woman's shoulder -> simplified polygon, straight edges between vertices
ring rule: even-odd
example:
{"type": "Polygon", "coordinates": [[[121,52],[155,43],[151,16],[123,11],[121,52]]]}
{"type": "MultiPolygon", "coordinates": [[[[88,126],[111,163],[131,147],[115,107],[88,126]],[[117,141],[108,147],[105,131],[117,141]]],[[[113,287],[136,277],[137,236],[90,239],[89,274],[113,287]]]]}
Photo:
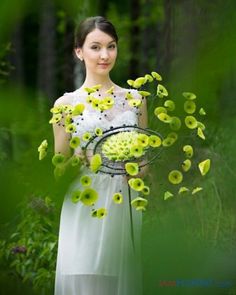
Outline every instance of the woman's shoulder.
{"type": "Polygon", "coordinates": [[[65,105],[70,104],[68,105],[73,105],[77,92],[77,90],[70,92],[66,92],[61,96],[55,100],[54,105],[56,106],[61,105],[65,105]]]}

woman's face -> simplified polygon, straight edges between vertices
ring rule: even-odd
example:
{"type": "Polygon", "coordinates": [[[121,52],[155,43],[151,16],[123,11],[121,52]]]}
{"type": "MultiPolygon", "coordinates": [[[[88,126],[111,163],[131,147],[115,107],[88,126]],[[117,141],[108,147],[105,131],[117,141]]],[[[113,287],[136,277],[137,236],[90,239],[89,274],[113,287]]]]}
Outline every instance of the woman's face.
{"type": "Polygon", "coordinates": [[[76,53],[78,57],[84,59],[87,74],[96,74],[105,75],[109,74],[115,63],[117,55],[117,45],[115,40],[109,35],[96,28],[86,36],[86,38],[82,48],[77,48],[76,53]]]}

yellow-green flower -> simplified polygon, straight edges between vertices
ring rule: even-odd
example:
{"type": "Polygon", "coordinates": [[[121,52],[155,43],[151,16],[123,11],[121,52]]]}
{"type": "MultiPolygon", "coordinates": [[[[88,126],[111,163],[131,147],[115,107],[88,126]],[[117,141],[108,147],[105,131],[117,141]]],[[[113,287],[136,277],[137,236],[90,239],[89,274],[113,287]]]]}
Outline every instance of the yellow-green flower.
{"type": "Polygon", "coordinates": [[[171,129],[176,131],[180,129],[181,127],[181,121],[178,117],[174,116],[175,117],[171,117],[170,126],[171,129]]]}
{"type": "Polygon", "coordinates": [[[183,146],[183,150],[184,152],[186,157],[188,158],[192,158],[193,154],[193,147],[190,145],[185,145],[183,146]]]}
{"type": "Polygon", "coordinates": [[[65,118],[65,123],[66,127],[69,125],[73,123],[73,119],[71,115],[67,115],[65,118]]]}
{"type": "Polygon", "coordinates": [[[107,214],[107,209],[103,208],[99,208],[101,209],[97,209],[97,212],[96,217],[100,219],[104,218],[107,214]]]}
{"type": "Polygon", "coordinates": [[[163,85],[159,84],[158,83],[157,90],[157,96],[159,96],[161,98],[168,96],[168,91],[167,90],[163,85]]]}
{"type": "Polygon", "coordinates": [[[86,99],[86,102],[90,104],[92,104],[92,103],[95,98],[93,96],[89,95],[88,95],[86,99]]]}
{"type": "Polygon", "coordinates": [[[129,100],[133,99],[134,98],[132,94],[128,91],[129,92],[126,92],[125,98],[129,100]]]}
{"type": "Polygon", "coordinates": [[[145,77],[140,77],[136,79],[135,80],[133,84],[134,89],[135,88],[139,88],[146,83],[146,81],[145,77]]]}
{"type": "Polygon", "coordinates": [[[172,132],[168,134],[167,137],[172,138],[176,141],[178,138],[178,134],[176,132],[172,132]]]}
{"type": "Polygon", "coordinates": [[[71,105],[63,105],[63,109],[66,114],[72,114],[74,107],[71,105]]]}
{"type": "Polygon", "coordinates": [[[143,147],[147,147],[149,143],[149,137],[145,134],[138,134],[137,141],[138,141],[138,145],[142,146],[143,147]]]}
{"type": "Polygon", "coordinates": [[[95,203],[98,199],[98,194],[96,190],[95,192],[95,190],[91,188],[87,188],[83,190],[80,195],[80,200],[84,205],[89,206],[94,205],[95,203]]]}
{"type": "Polygon", "coordinates": [[[65,162],[65,156],[63,154],[59,153],[55,153],[53,157],[52,158],[52,164],[55,166],[59,165],[65,162]]]}
{"type": "Polygon", "coordinates": [[[54,106],[54,107],[50,109],[50,112],[54,113],[52,114],[62,113],[63,111],[63,107],[61,106],[54,106]]]}
{"type": "Polygon", "coordinates": [[[171,117],[166,113],[161,113],[157,115],[158,119],[163,122],[166,123],[170,123],[171,121],[171,117]]]}
{"type": "Polygon", "coordinates": [[[207,129],[206,128],[204,124],[201,122],[199,121],[197,122],[198,126],[197,124],[198,128],[201,128],[203,130],[207,129]]]}
{"type": "Polygon", "coordinates": [[[111,97],[106,97],[103,99],[103,103],[108,106],[113,106],[114,104],[114,99],[111,97]]]}
{"type": "Polygon", "coordinates": [[[142,193],[145,195],[149,195],[150,193],[150,188],[148,186],[144,186],[142,190],[142,193]]]}
{"type": "Polygon", "coordinates": [[[77,104],[74,108],[72,112],[72,116],[77,116],[82,114],[85,108],[84,104],[77,104]]]}
{"type": "Polygon", "coordinates": [[[147,91],[138,91],[138,92],[142,97],[146,97],[151,95],[151,93],[147,91]]]}
{"type": "Polygon", "coordinates": [[[144,187],[144,183],[142,179],[140,178],[130,178],[128,182],[131,188],[136,191],[142,191],[143,187],[144,187]]]}
{"type": "Polygon", "coordinates": [[[77,203],[80,199],[81,191],[80,190],[76,190],[72,192],[72,194],[71,199],[73,203],[77,203]]]}
{"type": "Polygon", "coordinates": [[[137,210],[145,211],[146,209],[146,205],[147,207],[148,201],[146,199],[139,197],[136,198],[131,201],[131,205],[137,210]]]}
{"type": "Polygon", "coordinates": [[[82,185],[83,186],[90,186],[92,181],[91,177],[87,175],[85,175],[80,178],[80,182],[82,185]]]}
{"type": "Polygon", "coordinates": [[[182,94],[185,98],[189,100],[193,100],[196,99],[196,95],[194,93],[188,92],[183,92],[182,94]]]}
{"type": "Polygon", "coordinates": [[[187,172],[191,167],[191,160],[187,159],[183,161],[182,166],[183,171],[187,172]]]}
{"type": "Polygon", "coordinates": [[[197,135],[204,140],[205,140],[205,136],[203,132],[202,128],[198,127],[197,130],[197,135]]]}
{"type": "Polygon", "coordinates": [[[93,217],[97,217],[97,210],[93,209],[92,208],[91,215],[93,217]]]}
{"type": "Polygon", "coordinates": [[[197,128],[198,123],[197,122],[196,118],[193,116],[186,116],[185,118],[185,122],[186,126],[190,129],[194,129],[197,128]]]}
{"type": "Polygon", "coordinates": [[[136,158],[138,158],[142,156],[144,154],[143,147],[139,145],[133,145],[130,150],[131,155],[132,155],[136,158]]]}
{"type": "Polygon", "coordinates": [[[134,80],[129,79],[128,81],[127,79],[127,84],[131,86],[132,87],[133,87],[134,81],[134,80]]]}
{"type": "Polygon", "coordinates": [[[183,186],[184,187],[180,187],[178,191],[178,194],[182,194],[187,192],[190,190],[188,188],[183,186]]]}
{"type": "Polygon", "coordinates": [[[48,148],[48,143],[46,139],[42,141],[38,148],[39,156],[39,160],[41,160],[46,157],[48,148]]]}
{"type": "Polygon", "coordinates": [[[157,81],[161,81],[162,79],[161,75],[154,71],[151,72],[152,77],[156,79],[157,81]]]}
{"type": "Polygon", "coordinates": [[[166,137],[162,142],[162,144],[164,147],[168,147],[174,144],[176,140],[174,138],[170,137],[166,137]]]}
{"type": "Polygon", "coordinates": [[[97,110],[100,110],[100,103],[101,103],[99,99],[95,98],[92,100],[92,107],[97,110]]]}
{"type": "Polygon", "coordinates": [[[164,200],[166,200],[174,196],[171,192],[167,191],[164,193],[164,200]]]}
{"type": "Polygon", "coordinates": [[[146,74],[145,77],[146,81],[149,82],[153,82],[153,78],[150,74],[146,74]]]}
{"type": "Polygon", "coordinates": [[[106,93],[109,94],[113,94],[114,90],[114,86],[113,86],[107,90],[106,93]]]}
{"type": "Polygon", "coordinates": [[[54,124],[59,123],[62,117],[62,114],[60,113],[56,113],[58,114],[53,114],[53,115],[49,122],[50,124],[54,124]]]}
{"type": "Polygon", "coordinates": [[[201,187],[197,187],[192,190],[192,195],[193,195],[203,190],[203,188],[201,187]]]}
{"type": "Polygon", "coordinates": [[[202,108],[200,108],[199,113],[201,115],[206,115],[206,113],[204,109],[202,108]]]}
{"type": "Polygon", "coordinates": [[[95,134],[98,136],[102,136],[103,134],[103,130],[101,128],[97,127],[95,130],[95,134]]]}
{"type": "Polygon", "coordinates": [[[74,149],[76,149],[80,144],[80,138],[78,137],[73,137],[70,139],[70,143],[69,143],[71,148],[74,149]]]}
{"type": "Polygon", "coordinates": [[[166,100],[164,104],[164,106],[168,109],[166,110],[173,111],[175,108],[175,104],[173,100],[166,100]]]}
{"type": "Polygon", "coordinates": [[[76,126],[73,124],[68,124],[66,127],[66,131],[65,129],[66,133],[74,133],[76,130],[76,126]]]}
{"type": "Polygon", "coordinates": [[[149,138],[148,144],[152,147],[159,147],[162,143],[162,141],[160,137],[156,135],[150,135],[149,138]]]}
{"type": "Polygon", "coordinates": [[[157,116],[162,113],[167,113],[167,112],[166,108],[162,107],[156,107],[154,111],[154,114],[157,116]]]}
{"type": "Polygon", "coordinates": [[[210,168],[211,162],[211,160],[209,159],[207,159],[203,161],[198,164],[199,169],[202,176],[206,175],[208,172],[210,168]]]}
{"type": "Polygon", "coordinates": [[[93,155],[90,161],[90,167],[91,171],[96,173],[100,168],[102,164],[102,159],[100,154],[97,154],[93,155]]]}
{"type": "Polygon", "coordinates": [[[139,171],[139,167],[138,163],[126,163],[125,165],[125,169],[128,174],[133,176],[137,175],[139,171]]]}
{"type": "Polygon", "coordinates": [[[87,87],[84,87],[84,90],[89,94],[96,92],[96,89],[87,87]]]}
{"type": "Polygon", "coordinates": [[[121,193],[115,193],[112,198],[115,203],[117,204],[121,204],[123,201],[123,197],[121,193]]]}
{"type": "Polygon", "coordinates": [[[61,164],[59,165],[57,165],[54,170],[54,175],[56,179],[58,179],[63,176],[63,175],[65,172],[65,165],[61,164]]]}
{"type": "Polygon", "coordinates": [[[85,132],[82,137],[83,142],[84,141],[86,141],[90,140],[91,136],[92,135],[88,132],[85,132]]]}
{"type": "Polygon", "coordinates": [[[194,101],[188,100],[186,101],[185,101],[184,105],[184,109],[186,113],[191,114],[193,114],[194,113],[196,109],[196,105],[194,101]]]}
{"type": "Polygon", "coordinates": [[[97,91],[97,90],[101,89],[102,85],[101,84],[97,84],[92,87],[92,88],[97,91]]]}
{"type": "Polygon", "coordinates": [[[182,182],[183,178],[183,176],[181,172],[177,170],[172,170],[169,174],[168,176],[168,180],[173,184],[178,184],[182,182]]]}
{"type": "Polygon", "coordinates": [[[142,102],[142,100],[140,99],[130,99],[128,102],[129,106],[133,107],[137,107],[141,106],[142,102]]]}
{"type": "Polygon", "coordinates": [[[77,155],[74,154],[71,158],[70,161],[72,167],[74,167],[81,164],[81,158],[77,155]]]}

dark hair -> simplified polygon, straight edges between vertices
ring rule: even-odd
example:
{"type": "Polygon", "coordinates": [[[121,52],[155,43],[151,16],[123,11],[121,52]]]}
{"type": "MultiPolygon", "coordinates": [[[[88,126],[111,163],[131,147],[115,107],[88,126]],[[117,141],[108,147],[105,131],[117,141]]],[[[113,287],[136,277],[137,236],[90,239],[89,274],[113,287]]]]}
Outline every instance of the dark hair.
{"type": "Polygon", "coordinates": [[[112,23],[105,18],[101,16],[97,16],[93,17],[89,17],[84,20],[77,26],[75,30],[74,43],[74,47],[77,48],[81,48],[83,45],[85,41],[87,35],[95,29],[97,28],[103,32],[109,35],[115,39],[116,43],[118,43],[118,37],[115,28],[112,23]]]}

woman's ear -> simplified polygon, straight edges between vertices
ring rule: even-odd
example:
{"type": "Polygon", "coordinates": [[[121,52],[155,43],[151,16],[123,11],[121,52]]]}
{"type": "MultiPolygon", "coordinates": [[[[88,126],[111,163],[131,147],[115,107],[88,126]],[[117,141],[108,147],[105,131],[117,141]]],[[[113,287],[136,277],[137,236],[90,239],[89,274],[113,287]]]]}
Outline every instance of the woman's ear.
{"type": "Polygon", "coordinates": [[[81,48],[75,48],[74,50],[75,54],[80,60],[81,61],[83,61],[83,58],[81,48]]]}

